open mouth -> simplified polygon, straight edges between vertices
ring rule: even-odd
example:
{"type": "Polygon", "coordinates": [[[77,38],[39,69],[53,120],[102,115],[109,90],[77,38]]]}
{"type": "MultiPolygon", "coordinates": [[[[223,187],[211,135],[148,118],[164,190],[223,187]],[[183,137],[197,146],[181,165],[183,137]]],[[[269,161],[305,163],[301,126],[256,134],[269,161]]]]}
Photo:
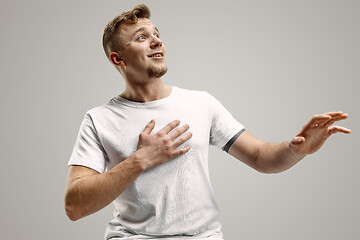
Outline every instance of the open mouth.
{"type": "Polygon", "coordinates": [[[153,58],[162,58],[163,57],[163,53],[155,53],[151,55],[148,55],[148,57],[153,58]]]}

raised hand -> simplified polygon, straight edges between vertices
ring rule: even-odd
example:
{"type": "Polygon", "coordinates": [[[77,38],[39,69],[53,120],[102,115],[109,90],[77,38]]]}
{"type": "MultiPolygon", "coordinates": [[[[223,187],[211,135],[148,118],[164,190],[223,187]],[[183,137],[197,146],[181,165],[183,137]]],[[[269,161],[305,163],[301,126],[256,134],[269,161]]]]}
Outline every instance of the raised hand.
{"type": "Polygon", "coordinates": [[[139,137],[138,150],[141,154],[142,158],[146,163],[146,168],[150,168],[163,163],[169,160],[185,153],[190,150],[190,146],[186,146],[182,148],[177,148],[181,145],[187,141],[192,137],[192,133],[190,132],[185,133],[190,127],[186,124],[180,127],[179,126],[181,121],[175,120],[167,124],[164,128],[153,134],[151,133],[155,126],[155,122],[153,119],[145,128],[139,137]]]}
{"type": "Polygon", "coordinates": [[[335,133],[340,132],[348,134],[351,133],[351,130],[343,127],[337,126],[330,126],[336,122],[348,118],[348,115],[343,113],[341,111],[337,112],[331,112],[323,114],[315,115],[312,118],[307,124],[305,124],[301,131],[293,138],[289,144],[290,149],[295,153],[300,155],[304,155],[313,153],[320,149],[321,147],[330,136],[335,133]]]}

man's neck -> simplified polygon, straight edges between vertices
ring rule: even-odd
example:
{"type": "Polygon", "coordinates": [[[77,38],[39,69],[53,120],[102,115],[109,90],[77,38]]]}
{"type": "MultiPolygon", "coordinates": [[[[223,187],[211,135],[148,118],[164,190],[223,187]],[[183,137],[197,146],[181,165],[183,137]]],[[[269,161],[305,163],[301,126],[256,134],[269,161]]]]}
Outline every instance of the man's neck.
{"type": "Polygon", "coordinates": [[[125,90],[120,96],[131,101],[140,102],[148,102],[158,100],[167,97],[171,94],[172,89],[171,87],[164,84],[163,83],[161,78],[157,79],[157,80],[147,84],[131,84],[128,82],[125,90]]]}

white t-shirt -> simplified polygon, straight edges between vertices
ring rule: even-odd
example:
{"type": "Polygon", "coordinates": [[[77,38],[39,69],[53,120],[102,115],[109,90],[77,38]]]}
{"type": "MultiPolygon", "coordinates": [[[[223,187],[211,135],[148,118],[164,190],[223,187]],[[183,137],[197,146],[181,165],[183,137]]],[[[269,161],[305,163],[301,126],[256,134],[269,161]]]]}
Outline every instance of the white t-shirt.
{"type": "Polygon", "coordinates": [[[129,101],[119,96],[111,99],[109,103],[92,109],[87,112],[83,121],[70,159],[68,164],[85,166],[102,173],[110,169],[128,157],[136,151],[140,133],[144,130],[145,126],[153,119],[156,124],[152,133],[157,132],[170,122],[177,119],[181,121],[181,125],[188,124],[193,136],[186,144],[191,146],[190,151],[165,163],[145,171],[114,200],[115,207],[114,218],[108,225],[106,232],[106,239],[157,239],[161,236],[171,239],[222,239],[221,226],[218,219],[219,214],[209,176],[208,165],[208,152],[209,144],[222,148],[231,138],[244,128],[216,99],[206,92],[187,90],[172,86],[172,92],[168,97],[155,101],[143,103],[129,101]]]}

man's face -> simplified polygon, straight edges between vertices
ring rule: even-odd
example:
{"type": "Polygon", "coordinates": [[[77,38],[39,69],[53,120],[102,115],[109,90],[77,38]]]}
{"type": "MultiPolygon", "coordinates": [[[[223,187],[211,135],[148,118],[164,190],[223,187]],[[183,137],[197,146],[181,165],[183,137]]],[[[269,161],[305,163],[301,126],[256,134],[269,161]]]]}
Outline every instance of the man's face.
{"type": "Polygon", "coordinates": [[[120,55],[125,64],[123,69],[127,76],[134,78],[142,77],[144,73],[149,77],[159,78],[165,74],[167,70],[167,67],[165,63],[165,48],[160,38],[158,30],[149,19],[144,18],[140,18],[136,24],[125,24],[120,28],[124,49],[120,53],[120,55]]]}

